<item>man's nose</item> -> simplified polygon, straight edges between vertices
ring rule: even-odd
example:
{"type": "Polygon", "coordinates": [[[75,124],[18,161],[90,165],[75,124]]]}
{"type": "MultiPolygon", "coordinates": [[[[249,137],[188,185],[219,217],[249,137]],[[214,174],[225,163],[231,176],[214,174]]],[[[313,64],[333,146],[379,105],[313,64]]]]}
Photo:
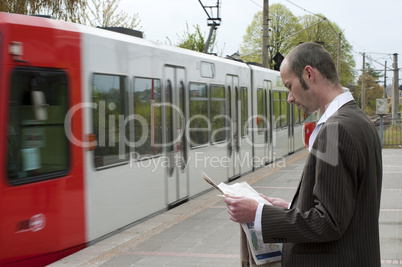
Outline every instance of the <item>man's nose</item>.
{"type": "Polygon", "coordinates": [[[295,99],[292,93],[291,94],[290,90],[288,96],[287,101],[289,104],[294,103],[295,99]]]}

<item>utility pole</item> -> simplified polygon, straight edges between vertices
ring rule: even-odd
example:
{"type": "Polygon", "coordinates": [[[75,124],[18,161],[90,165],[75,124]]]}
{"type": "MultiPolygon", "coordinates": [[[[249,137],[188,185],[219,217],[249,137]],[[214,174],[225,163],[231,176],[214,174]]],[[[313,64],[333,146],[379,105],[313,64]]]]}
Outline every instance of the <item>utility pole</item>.
{"type": "Polygon", "coordinates": [[[204,6],[204,4],[199,0],[199,2],[203,8],[208,17],[208,24],[211,28],[210,29],[209,35],[206,42],[204,46],[204,53],[207,53],[209,49],[210,43],[214,32],[220,24],[221,20],[220,15],[220,5],[219,0],[217,0],[217,4],[214,6],[204,6]],[[213,15],[213,10],[216,9],[216,16],[213,15]],[[209,9],[210,13],[206,10],[209,9]]]}
{"type": "Polygon", "coordinates": [[[343,33],[339,33],[338,38],[338,47],[337,64],[337,71],[339,80],[340,80],[341,72],[341,34],[343,33]]]}
{"type": "Polygon", "coordinates": [[[386,82],[386,78],[387,78],[386,74],[387,66],[387,61],[385,61],[384,77],[384,87],[383,98],[387,98],[386,87],[387,87],[386,82]]]}
{"type": "Polygon", "coordinates": [[[269,66],[268,54],[269,34],[269,0],[264,0],[263,5],[263,26],[262,55],[262,66],[266,68],[270,67],[269,66]]]}
{"type": "Polygon", "coordinates": [[[214,24],[210,26],[210,30],[206,43],[205,42],[203,53],[208,53],[208,52],[210,45],[211,40],[214,32],[217,28],[218,27],[214,24]]]}
{"type": "Polygon", "coordinates": [[[362,102],[361,109],[365,114],[365,107],[366,103],[365,98],[365,88],[364,84],[365,80],[365,53],[363,53],[363,60],[362,77],[362,90],[361,95],[362,93],[362,99],[361,104],[362,102]]]}
{"type": "Polygon", "coordinates": [[[394,61],[393,68],[394,66],[393,85],[392,104],[392,124],[395,126],[398,118],[399,106],[399,78],[398,71],[399,71],[397,63],[398,58],[398,54],[394,53],[393,55],[394,57],[394,61]]]}

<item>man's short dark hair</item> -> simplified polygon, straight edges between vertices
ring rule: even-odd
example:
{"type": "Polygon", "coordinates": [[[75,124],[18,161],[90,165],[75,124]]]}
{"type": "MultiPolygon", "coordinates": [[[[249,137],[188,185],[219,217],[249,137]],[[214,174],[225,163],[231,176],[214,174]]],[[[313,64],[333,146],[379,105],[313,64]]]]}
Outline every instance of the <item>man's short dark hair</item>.
{"type": "Polygon", "coordinates": [[[328,51],[324,49],[321,45],[313,42],[307,42],[299,45],[289,52],[289,54],[285,57],[288,61],[290,68],[295,75],[298,76],[303,87],[307,86],[302,78],[304,68],[308,65],[316,69],[330,82],[334,84],[339,83],[339,77],[338,77],[334,61],[328,51]]]}

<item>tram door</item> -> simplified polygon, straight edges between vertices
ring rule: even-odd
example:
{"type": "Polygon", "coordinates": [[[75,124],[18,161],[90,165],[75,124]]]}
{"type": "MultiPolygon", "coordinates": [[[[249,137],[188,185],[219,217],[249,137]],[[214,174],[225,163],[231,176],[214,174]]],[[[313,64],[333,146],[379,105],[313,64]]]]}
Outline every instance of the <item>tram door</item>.
{"type": "Polygon", "coordinates": [[[263,163],[268,164],[273,161],[272,156],[273,149],[272,144],[272,115],[271,117],[272,111],[271,98],[272,86],[272,82],[267,80],[264,80],[264,89],[266,93],[264,97],[264,99],[266,103],[266,109],[265,114],[266,118],[265,139],[264,154],[264,158],[263,163]]]}
{"type": "Polygon", "coordinates": [[[187,162],[187,146],[185,137],[186,107],[185,95],[186,73],[184,68],[171,66],[165,66],[164,92],[165,96],[164,114],[165,144],[165,166],[166,170],[165,174],[166,194],[166,200],[168,205],[173,205],[188,197],[189,193],[188,174],[186,166],[187,162]]]}
{"type": "Polygon", "coordinates": [[[239,76],[227,75],[226,81],[227,99],[227,104],[229,120],[230,121],[228,145],[228,156],[229,160],[228,169],[228,178],[236,177],[236,176],[240,175],[241,168],[240,163],[241,163],[240,152],[240,136],[239,132],[240,128],[240,114],[239,110],[240,106],[239,81],[239,76]]]}

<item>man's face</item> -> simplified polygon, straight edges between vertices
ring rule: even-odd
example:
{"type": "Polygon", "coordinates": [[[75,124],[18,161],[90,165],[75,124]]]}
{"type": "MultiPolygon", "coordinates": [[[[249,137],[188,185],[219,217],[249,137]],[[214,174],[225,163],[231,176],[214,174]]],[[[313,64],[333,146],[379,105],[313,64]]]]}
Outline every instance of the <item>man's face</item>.
{"type": "Polygon", "coordinates": [[[310,114],[318,110],[318,101],[316,101],[316,97],[312,90],[310,89],[305,80],[303,75],[302,79],[304,79],[304,86],[300,81],[299,77],[296,76],[290,69],[289,65],[287,61],[282,63],[280,72],[284,85],[288,88],[289,92],[288,99],[287,98],[288,103],[292,103],[296,105],[300,109],[304,111],[305,113],[310,114]]]}

